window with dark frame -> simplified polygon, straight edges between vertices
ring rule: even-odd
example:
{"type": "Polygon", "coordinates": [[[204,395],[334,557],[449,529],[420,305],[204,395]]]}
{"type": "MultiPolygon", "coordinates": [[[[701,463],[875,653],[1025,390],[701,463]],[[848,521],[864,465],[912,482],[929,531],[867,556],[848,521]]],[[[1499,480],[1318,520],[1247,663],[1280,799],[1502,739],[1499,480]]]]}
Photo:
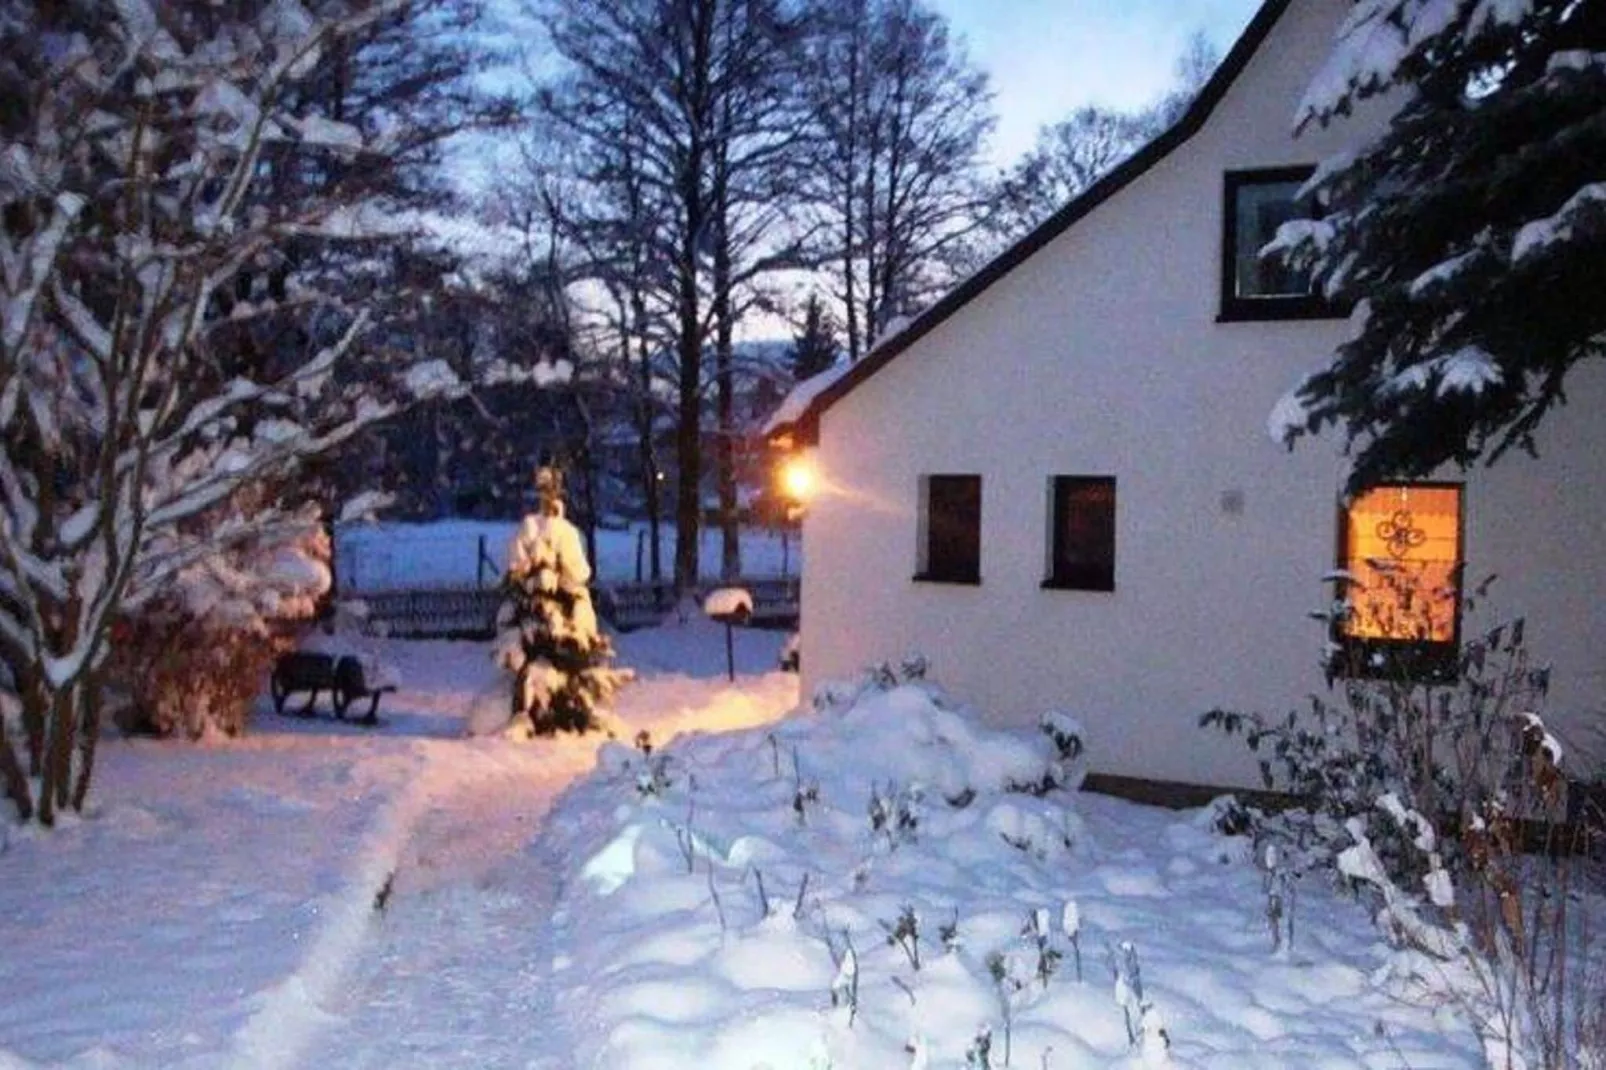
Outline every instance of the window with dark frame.
{"type": "Polygon", "coordinates": [[[1054,476],[1051,482],[1051,527],[1049,573],[1042,586],[1049,589],[1113,591],[1115,587],[1116,479],[1110,476],[1054,476]]]}
{"type": "Polygon", "coordinates": [[[1342,317],[1344,313],[1313,291],[1309,272],[1295,271],[1277,259],[1261,257],[1261,250],[1272,241],[1283,222],[1313,216],[1312,206],[1299,200],[1299,190],[1314,171],[1310,166],[1226,172],[1224,192],[1220,319],[1224,321],[1342,317]]]}
{"type": "Polygon", "coordinates": [[[1338,675],[1411,679],[1439,679],[1454,674],[1458,660],[1464,564],[1463,541],[1464,527],[1462,485],[1445,483],[1405,483],[1377,487],[1355,498],[1340,510],[1338,564],[1343,600],[1349,611],[1334,624],[1341,657],[1334,667],[1338,675]]]}
{"type": "Polygon", "coordinates": [[[972,584],[980,583],[981,476],[977,475],[937,474],[921,478],[920,545],[919,569],[914,579],[921,581],[972,584]]]}

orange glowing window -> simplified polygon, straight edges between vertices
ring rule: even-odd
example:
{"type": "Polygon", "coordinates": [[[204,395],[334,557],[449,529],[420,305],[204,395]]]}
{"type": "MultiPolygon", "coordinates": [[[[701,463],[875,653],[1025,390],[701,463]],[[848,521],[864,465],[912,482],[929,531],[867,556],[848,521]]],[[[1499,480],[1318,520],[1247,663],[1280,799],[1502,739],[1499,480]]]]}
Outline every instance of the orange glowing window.
{"type": "Polygon", "coordinates": [[[1457,641],[1463,557],[1462,536],[1462,487],[1442,484],[1404,484],[1379,487],[1355,499],[1345,512],[1342,524],[1341,566],[1351,577],[1348,592],[1350,611],[1341,632],[1348,639],[1390,644],[1453,644],[1457,641]]]}

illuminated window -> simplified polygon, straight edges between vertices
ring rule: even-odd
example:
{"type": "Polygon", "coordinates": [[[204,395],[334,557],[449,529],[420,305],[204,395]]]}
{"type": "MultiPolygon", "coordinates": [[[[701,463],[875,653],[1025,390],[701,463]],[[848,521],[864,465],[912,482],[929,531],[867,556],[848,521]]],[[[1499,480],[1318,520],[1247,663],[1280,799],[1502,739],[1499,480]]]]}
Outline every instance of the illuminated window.
{"type": "Polygon", "coordinates": [[[921,478],[919,570],[914,578],[921,581],[973,584],[980,583],[979,568],[981,508],[981,477],[977,475],[928,475],[921,478]]]}
{"type": "Polygon", "coordinates": [[[1379,487],[1356,498],[1344,512],[1341,527],[1340,566],[1347,576],[1348,616],[1338,624],[1339,636],[1351,656],[1346,659],[1352,672],[1370,675],[1407,674],[1415,676],[1441,674],[1453,668],[1458,649],[1463,561],[1462,530],[1462,487],[1454,484],[1402,484],[1379,487]]]}
{"type": "Polygon", "coordinates": [[[1057,476],[1051,480],[1051,524],[1049,575],[1043,584],[1044,588],[1114,591],[1116,482],[1115,477],[1057,476]]]}

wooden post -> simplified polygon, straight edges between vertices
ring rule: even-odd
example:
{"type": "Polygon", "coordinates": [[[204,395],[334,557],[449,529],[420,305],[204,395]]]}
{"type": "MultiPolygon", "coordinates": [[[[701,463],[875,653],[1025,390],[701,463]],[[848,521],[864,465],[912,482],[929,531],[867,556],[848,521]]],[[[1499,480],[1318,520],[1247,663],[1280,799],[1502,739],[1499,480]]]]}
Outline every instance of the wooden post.
{"type": "Polygon", "coordinates": [[[728,617],[725,621],[728,678],[732,683],[735,679],[734,664],[733,623],[728,617]]]}

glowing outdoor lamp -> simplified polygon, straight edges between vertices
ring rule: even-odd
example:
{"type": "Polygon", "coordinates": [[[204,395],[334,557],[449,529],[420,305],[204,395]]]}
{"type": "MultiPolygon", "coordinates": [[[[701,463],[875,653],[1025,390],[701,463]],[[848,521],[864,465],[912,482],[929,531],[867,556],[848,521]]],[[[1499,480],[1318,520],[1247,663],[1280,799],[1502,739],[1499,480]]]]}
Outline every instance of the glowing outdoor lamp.
{"type": "Polygon", "coordinates": [[[784,495],[795,505],[800,506],[807,503],[818,489],[818,475],[810,458],[803,454],[799,453],[791,456],[783,462],[780,472],[780,482],[784,495]]]}

